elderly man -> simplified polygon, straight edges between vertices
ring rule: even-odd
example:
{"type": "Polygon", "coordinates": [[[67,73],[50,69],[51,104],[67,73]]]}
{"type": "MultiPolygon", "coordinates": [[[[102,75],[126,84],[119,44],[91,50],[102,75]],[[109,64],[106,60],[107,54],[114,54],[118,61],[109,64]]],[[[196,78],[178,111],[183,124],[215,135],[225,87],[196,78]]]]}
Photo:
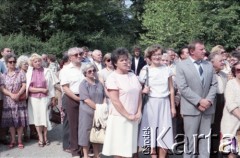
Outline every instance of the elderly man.
{"type": "Polygon", "coordinates": [[[207,136],[211,133],[211,123],[213,115],[215,112],[214,106],[212,106],[216,95],[217,87],[217,83],[212,64],[207,61],[203,60],[206,51],[203,42],[199,41],[193,41],[188,45],[190,57],[187,59],[177,63],[176,70],[176,82],[180,92],[181,96],[181,113],[183,117],[184,125],[184,129],[186,137],[185,140],[185,147],[184,158],[209,158],[209,145],[207,136]],[[199,141],[197,140],[202,139],[199,141]]]}
{"type": "Polygon", "coordinates": [[[42,54],[42,64],[44,68],[47,68],[48,67],[48,63],[47,58],[48,60],[48,55],[46,54],[42,54]]]}
{"type": "MultiPolygon", "coordinates": [[[[84,49],[75,47],[69,49],[68,52],[69,59],[71,62],[62,69],[59,76],[60,80],[60,83],[62,87],[64,95],[63,94],[62,100],[62,104],[64,109],[66,109],[66,112],[69,125],[70,140],[70,147],[72,154],[73,157],[80,158],[78,143],[78,129],[79,109],[79,103],[80,99],[79,95],[79,86],[81,82],[84,78],[84,76],[81,70],[81,64],[83,52],[83,50],[84,49]]],[[[66,130],[68,129],[63,129],[66,130]]],[[[67,131],[62,131],[65,132],[67,131]]]]}
{"type": "Polygon", "coordinates": [[[219,155],[218,151],[220,139],[220,121],[222,118],[225,101],[224,98],[224,93],[227,82],[227,74],[222,71],[224,68],[224,59],[221,53],[222,52],[217,51],[215,52],[211,52],[210,56],[209,54],[209,59],[212,63],[214,69],[216,73],[215,75],[218,83],[217,93],[216,98],[214,104],[215,111],[215,115],[213,119],[212,129],[212,133],[215,138],[211,141],[212,148],[211,150],[213,154],[212,157],[216,157],[216,158],[220,157],[220,153],[219,155]]]}
{"type": "Polygon", "coordinates": [[[102,52],[99,50],[94,50],[92,53],[93,62],[92,62],[95,66],[97,70],[98,71],[99,71],[103,69],[102,56],[102,52]]]}

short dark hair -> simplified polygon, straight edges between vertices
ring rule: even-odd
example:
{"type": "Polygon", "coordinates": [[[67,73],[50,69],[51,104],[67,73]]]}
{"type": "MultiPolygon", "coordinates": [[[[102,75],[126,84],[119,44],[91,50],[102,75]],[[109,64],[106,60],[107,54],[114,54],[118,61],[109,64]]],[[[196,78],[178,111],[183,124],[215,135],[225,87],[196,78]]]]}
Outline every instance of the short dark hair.
{"type": "Polygon", "coordinates": [[[84,52],[89,52],[89,48],[87,46],[83,46],[82,48],[84,52]]]}
{"type": "Polygon", "coordinates": [[[240,62],[240,52],[239,52],[235,50],[231,52],[231,57],[237,58],[240,62]]]}
{"type": "Polygon", "coordinates": [[[183,49],[188,49],[188,47],[189,46],[185,45],[181,47],[178,52],[179,57],[181,58],[181,56],[183,53],[183,49]]]}
{"type": "Polygon", "coordinates": [[[134,46],[133,48],[133,52],[140,52],[141,54],[141,48],[138,46],[134,46]]]}
{"type": "Polygon", "coordinates": [[[202,44],[203,45],[204,44],[203,41],[199,40],[194,40],[188,44],[189,53],[191,56],[191,50],[195,50],[196,44],[202,44]]]}
{"type": "Polygon", "coordinates": [[[116,49],[112,52],[111,56],[111,60],[115,70],[117,67],[116,66],[117,62],[121,55],[122,56],[127,56],[125,57],[129,58],[129,51],[125,48],[121,47],[116,49]]]}
{"type": "Polygon", "coordinates": [[[8,54],[8,56],[7,54],[4,58],[6,64],[10,58],[15,58],[13,59],[17,60],[16,56],[12,54],[8,54]]]}
{"type": "Polygon", "coordinates": [[[235,78],[236,76],[236,66],[240,64],[239,60],[238,62],[233,65],[231,69],[232,74],[235,78]]]}
{"type": "Polygon", "coordinates": [[[52,54],[48,54],[48,57],[51,62],[55,62],[56,60],[56,56],[52,54]]]}

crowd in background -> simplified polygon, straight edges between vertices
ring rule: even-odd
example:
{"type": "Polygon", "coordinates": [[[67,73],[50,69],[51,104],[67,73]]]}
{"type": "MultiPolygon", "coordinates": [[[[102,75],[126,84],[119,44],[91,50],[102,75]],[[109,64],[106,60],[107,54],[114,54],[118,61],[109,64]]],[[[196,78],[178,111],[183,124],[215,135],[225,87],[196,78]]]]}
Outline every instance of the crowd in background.
{"type": "Polygon", "coordinates": [[[87,158],[92,154],[95,158],[99,158],[101,154],[109,156],[122,157],[138,157],[138,152],[148,150],[152,158],[166,158],[169,150],[173,150],[173,145],[184,140],[188,151],[194,151],[195,144],[193,134],[215,134],[210,144],[206,138],[198,142],[199,153],[184,152],[184,158],[197,156],[202,158],[213,157],[221,157],[222,152],[228,152],[228,157],[235,157],[238,150],[238,130],[240,126],[240,96],[240,48],[227,53],[222,45],[215,46],[208,53],[202,41],[193,41],[177,51],[171,48],[164,48],[158,44],[147,47],[143,53],[139,46],[134,46],[131,54],[126,48],[118,48],[111,53],[102,53],[100,49],[91,51],[86,47],[74,47],[65,52],[59,61],[54,54],[41,54],[22,55],[17,58],[9,47],[1,49],[0,70],[1,74],[0,81],[1,90],[0,97],[0,142],[11,148],[17,147],[23,150],[25,141],[29,139],[36,139],[39,147],[51,145],[51,140],[46,133],[54,127],[49,118],[50,107],[56,106],[60,109],[63,127],[62,132],[62,149],[72,154],[72,157],[81,157],[87,158]],[[93,123],[95,110],[108,105],[108,116],[104,144],[90,143],[90,133],[93,123]],[[157,137],[167,130],[162,139],[157,137]],[[10,134],[10,140],[6,139],[6,134],[10,134]],[[185,137],[179,137],[179,134],[185,134],[185,137]],[[147,100],[141,96],[147,96],[147,100]],[[230,145],[231,149],[226,147],[230,145]]]}

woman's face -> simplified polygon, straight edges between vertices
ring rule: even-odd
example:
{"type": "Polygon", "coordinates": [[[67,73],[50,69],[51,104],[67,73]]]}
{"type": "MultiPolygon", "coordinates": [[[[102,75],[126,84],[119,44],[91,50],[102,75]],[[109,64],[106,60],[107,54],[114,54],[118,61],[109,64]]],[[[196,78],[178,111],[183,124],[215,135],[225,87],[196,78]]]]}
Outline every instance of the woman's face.
{"type": "Polygon", "coordinates": [[[96,75],[96,69],[93,67],[89,67],[91,68],[87,69],[86,73],[86,77],[90,79],[95,79],[96,75]]]}
{"type": "Polygon", "coordinates": [[[235,66],[235,74],[237,79],[240,79],[240,64],[239,64],[235,66]]]}
{"type": "Polygon", "coordinates": [[[110,58],[107,58],[105,61],[105,63],[106,67],[111,68],[113,68],[113,66],[110,58]]]}
{"type": "Polygon", "coordinates": [[[15,58],[12,57],[8,59],[7,65],[8,69],[14,70],[16,66],[16,62],[15,58]]]}
{"type": "Polygon", "coordinates": [[[42,67],[42,60],[40,59],[34,59],[32,63],[33,67],[34,68],[38,69],[42,67]]]}
{"type": "Polygon", "coordinates": [[[26,72],[28,68],[29,65],[28,62],[24,62],[21,66],[21,69],[26,72]]]}
{"type": "Polygon", "coordinates": [[[170,57],[166,56],[162,56],[161,63],[163,65],[169,66],[170,64],[170,57]]]}
{"type": "Polygon", "coordinates": [[[123,71],[121,72],[127,73],[129,69],[129,65],[128,67],[129,61],[128,56],[123,55],[118,58],[120,59],[118,59],[116,64],[115,64],[118,70],[123,71]]]}
{"type": "Polygon", "coordinates": [[[150,58],[151,60],[151,64],[156,65],[160,65],[162,55],[161,50],[156,51],[155,54],[154,52],[150,58]]]}

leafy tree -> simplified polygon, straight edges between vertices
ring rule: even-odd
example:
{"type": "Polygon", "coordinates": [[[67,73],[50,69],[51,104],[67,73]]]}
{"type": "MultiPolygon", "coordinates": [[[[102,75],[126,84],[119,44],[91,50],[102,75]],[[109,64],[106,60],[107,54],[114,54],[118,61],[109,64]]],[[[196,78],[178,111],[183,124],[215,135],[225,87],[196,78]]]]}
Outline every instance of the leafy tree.
{"type": "Polygon", "coordinates": [[[142,33],[140,39],[140,43],[145,46],[151,44],[155,43],[159,43],[167,47],[172,47],[176,48],[180,47],[185,44],[194,39],[199,39],[203,40],[209,49],[213,46],[217,44],[221,44],[227,47],[235,47],[239,42],[240,38],[238,32],[240,31],[239,22],[239,18],[240,4],[237,0],[223,1],[193,1],[195,0],[184,1],[168,0],[170,1],[158,0],[145,0],[144,7],[145,11],[141,17],[143,29],[146,30],[146,33],[142,33]]]}

